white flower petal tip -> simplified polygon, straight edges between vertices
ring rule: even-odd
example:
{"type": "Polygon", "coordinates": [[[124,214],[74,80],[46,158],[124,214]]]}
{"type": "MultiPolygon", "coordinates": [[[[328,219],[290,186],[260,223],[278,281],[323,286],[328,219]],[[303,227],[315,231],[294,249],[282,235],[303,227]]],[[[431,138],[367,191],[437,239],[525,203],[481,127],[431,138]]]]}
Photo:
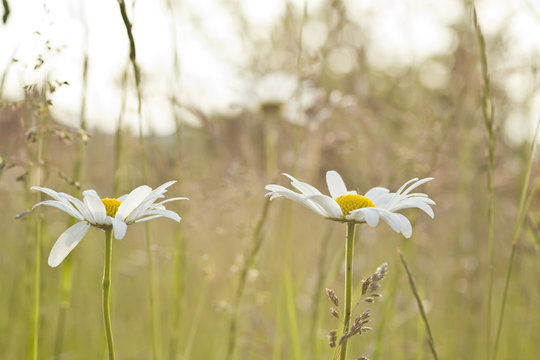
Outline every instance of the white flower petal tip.
{"type": "Polygon", "coordinates": [[[341,176],[334,170],[331,170],[326,173],[326,179],[328,188],[331,195],[334,199],[340,196],[347,194],[347,189],[345,184],[341,176]]]}
{"type": "Polygon", "coordinates": [[[412,237],[412,227],[408,219],[397,211],[409,208],[418,208],[434,219],[434,212],[431,207],[436,202],[429,198],[427,194],[410,192],[416,188],[435,179],[431,176],[422,179],[414,178],[406,182],[394,193],[383,187],[375,187],[371,189],[364,195],[359,195],[354,191],[349,191],[338,172],[331,170],[326,173],[326,179],[330,196],[324,195],[311,185],[298,180],[291,175],[284,173],[282,174],[291,180],[291,185],[300,192],[296,192],[277,184],[269,184],[265,186],[266,196],[272,200],[279,197],[284,197],[294,201],[308,208],[314,212],[330,220],[345,222],[367,223],[371,227],[377,226],[381,218],[395,231],[407,238],[412,237]]]}
{"type": "Polygon", "coordinates": [[[48,265],[52,267],[57,267],[68,255],[77,245],[87,233],[91,225],[84,221],[82,221],[73,225],[69,228],[58,238],[53,247],[49,255],[48,261],[48,265]]]}

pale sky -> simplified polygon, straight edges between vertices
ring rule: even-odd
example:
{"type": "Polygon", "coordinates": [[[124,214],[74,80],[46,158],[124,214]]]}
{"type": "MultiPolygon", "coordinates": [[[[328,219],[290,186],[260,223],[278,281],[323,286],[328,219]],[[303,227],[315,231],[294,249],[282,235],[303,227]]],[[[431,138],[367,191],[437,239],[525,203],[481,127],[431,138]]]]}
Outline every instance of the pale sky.
{"type": "MultiPolygon", "coordinates": [[[[206,113],[234,111],[238,106],[253,107],[261,84],[246,70],[253,48],[245,43],[240,26],[222,0],[183,0],[174,5],[174,14],[170,15],[166,0],[137,0],[133,12],[131,0],[127,2],[137,48],[138,61],[143,75],[143,114],[146,130],[150,127],[156,134],[169,134],[175,129],[169,102],[172,93],[184,103],[195,105],[206,113]],[[176,41],[181,63],[180,82],[174,82],[173,59],[173,18],[175,19],[176,41]]],[[[89,85],[87,103],[89,128],[112,132],[116,126],[121,104],[121,76],[128,59],[128,46],[125,28],[120,18],[117,0],[76,1],[62,0],[47,3],[47,8],[34,0],[10,1],[12,12],[7,25],[0,25],[0,71],[4,71],[12,56],[19,60],[10,70],[4,94],[8,99],[21,100],[24,85],[47,79],[70,82],[53,93],[54,115],[62,122],[76,127],[79,120],[83,54],[86,45],[90,54],[89,85]],[[40,53],[46,62],[38,71],[33,68],[40,53]],[[53,51],[45,50],[49,44],[53,51]]],[[[464,17],[470,17],[470,9],[458,0],[350,0],[345,2],[351,19],[361,28],[368,59],[375,66],[387,71],[398,73],[409,66],[423,64],[426,76],[420,77],[427,87],[443,88],[450,75],[448,69],[435,61],[427,61],[434,55],[442,55],[452,52],[456,45],[456,35],[450,27],[464,17]]],[[[535,122],[540,112],[540,101],[536,81],[528,72],[540,53],[540,7],[532,1],[483,0],[477,2],[479,19],[488,40],[502,30],[508,45],[507,57],[492,62],[493,81],[503,84],[515,109],[512,113],[513,121],[519,124],[535,122]],[[510,69],[500,76],[497,68],[510,69]]],[[[245,16],[257,40],[268,41],[272,29],[286,8],[286,1],[237,0],[233,2],[245,16]]],[[[315,51],[325,43],[327,26],[317,18],[317,9],[322,0],[309,0],[307,6],[309,16],[304,28],[304,44],[306,51],[315,51]]],[[[328,55],[327,62],[337,76],[344,76],[355,67],[352,47],[337,47],[328,55]]],[[[131,82],[125,124],[134,131],[138,131],[135,94],[131,82]]],[[[509,137],[519,137],[527,133],[527,126],[508,126],[509,137]]],[[[301,14],[304,0],[293,0],[293,4],[301,14]]]]}

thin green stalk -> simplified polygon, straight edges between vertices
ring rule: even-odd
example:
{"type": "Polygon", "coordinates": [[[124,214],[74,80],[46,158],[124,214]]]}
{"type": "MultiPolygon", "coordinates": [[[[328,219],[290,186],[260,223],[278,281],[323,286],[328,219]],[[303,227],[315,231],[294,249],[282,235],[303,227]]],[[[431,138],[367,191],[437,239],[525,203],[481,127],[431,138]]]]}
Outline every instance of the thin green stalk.
{"type": "MultiPolygon", "coordinates": [[[[130,51],[129,57],[133,69],[137,94],[137,110],[139,121],[139,140],[141,147],[141,164],[143,180],[145,183],[147,180],[147,173],[145,145],[143,133],[142,104],[142,98],[140,70],[137,62],[135,41],[132,31],[132,25],[128,17],[124,0],[117,0],[119,5],[121,17],[125,26],[128,38],[130,51]]],[[[157,310],[156,306],[157,302],[154,292],[154,282],[151,247],[151,239],[150,235],[149,224],[145,224],[148,266],[149,292],[151,311],[152,333],[152,339],[153,359],[157,360],[161,358],[158,352],[158,336],[157,331],[158,327],[157,310]]]]}
{"type": "MultiPolygon", "coordinates": [[[[344,299],[343,322],[343,330],[342,334],[348,334],[351,315],[352,295],[352,278],[353,264],[354,242],[356,227],[356,223],[347,223],[346,245],[345,256],[346,267],[345,272],[345,294],[344,299]]],[[[345,360],[346,358],[348,342],[346,338],[340,346],[340,359],[345,360]]]]}
{"type": "Polygon", "coordinates": [[[148,276],[149,296],[151,311],[152,342],[152,347],[154,359],[159,359],[158,338],[158,316],[156,304],[156,298],[154,284],[154,273],[152,255],[151,246],[151,242],[150,229],[147,222],[145,225],[146,233],[146,247],[148,266],[148,276]]]}
{"type": "MultiPolygon", "coordinates": [[[[529,186],[531,172],[536,146],[536,141],[540,128],[540,117],[537,122],[536,129],[530,145],[528,162],[525,176],[523,182],[520,198],[516,223],[514,230],[511,251],[510,255],[505,279],[505,283],[501,306],[498,322],[493,354],[493,359],[496,360],[498,353],[498,349],[504,316],[507,297],[510,279],[515,253],[517,242],[521,234],[522,226],[528,213],[528,209],[535,193],[534,189],[527,197],[527,190],[529,186]]],[[[535,189],[536,185],[532,188],[535,189]]]]}
{"type": "MultiPolygon", "coordinates": [[[[169,347],[169,359],[174,360],[177,356],[179,345],[181,321],[181,302],[183,290],[184,262],[184,239],[182,231],[182,227],[176,227],[175,234],[175,247],[173,253],[174,270],[173,283],[172,327],[170,336],[169,347]]],[[[171,88],[170,102],[172,111],[174,115],[176,129],[175,134],[175,146],[174,150],[176,155],[173,159],[172,167],[175,168],[176,178],[181,178],[181,171],[182,135],[180,117],[176,108],[176,102],[180,102],[177,98],[179,91],[175,89],[174,84],[181,85],[181,80],[180,63],[177,42],[176,13],[174,4],[172,0],[167,0],[166,2],[171,21],[171,28],[170,32],[172,36],[173,62],[174,82],[171,88]]]]}
{"type": "Polygon", "coordinates": [[[490,79],[489,77],[485,41],[477,18],[476,8],[473,5],[473,20],[480,52],[481,67],[484,85],[483,92],[482,107],[485,125],[488,136],[487,182],[488,198],[488,242],[489,266],[487,304],[486,343],[486,359],[490,359],[491,355],[491,331],[492,309],[493,280],[494,266],[494,171],[494,157],[496,140],[495,135],[493,112],[493,106],[491,100],[490,79]]]}
{"type": "Polygon", "coordinates": [[[70,306],[72,283],[72,256],[68,256],[63,262],[62,271],[62,278],[60,288],[60,307],[57,319],[57,324],[55,344],[55,359],[61,359],[62,351],[64,340],[66,319],[67,317],[67,312],[70,306]]]}
{"type": "Polygon", "coordinates": [[[402,263],[407,273],[411,289],[416,299],[419,310],[427,331],[428,339],[428,344],[432,354],[435,360],[438,360],[438,356],[436,350],[435,351],[434,339],[424,307],[421,299],[418,293],[415,282],[414,278],[408,265],[401,251],[398,248],[398,253],[400,257],[402,263]]]}
{"type": "Polygon", "coordinates": [[[246,284],[249,271],[254,265],[258,253],[261,247],[263,239],[262,233],[262,229],[268,214],[268,211],[270,202],[269,198],[265,198],[261,214],[254,229],[251,237],[250,248],[249,252],[246,257],[244,264],[240,272],[240,276],[232,309],[229,330],[229,337],[227,354],[226,359],[233,359],[236,345],[236,338],[238,315],[246,284]]]}
{"type": "MultiPolygon", "coordinates": [[[[381,314],[379,324],[377,328],[376,343],[374,352],[372,358],[373,360],[377,360],[381,358],[381,354],[383,350],[383,341],[385,340],[386,328],[388,325],[389,320],[392,316],[393,302],[395,298],[395,294],[398,290],[398,285],[400,272],[396,271],[390,273],[391,279],[388,279],[389,283],[388,290],[388,294],[386,297],[386,301],[383,302],[384,306],[381,314]]],[[[405,239],[405,240],[402,246],[405,252],[406,251],[410,243],[409,239],[405,239]]],[[[390,352],[389,356],[393,355],[390,352]]]]}
{"type": "Polygon", "coordinates": [[[103,307],[104,323],[108,347],[109,360],[114,360],[115,357],[114,352],[114,346],[110,313],[110,303],[111,283],[112,275],[111,277],[112,253],[112,229],[108,228],[105,232],[106,243],[105,246],[105,257],[103,277],[102,288],[102,303],[103,307]]]}
{"type": "Polygon", "coordinates": [[[36,228],[37,236],[35,250],[35,260],[34,283],[34,300],[32,314],[32,321],[31,344],[28,359],[34,360],[38,360],[38,348],[40,317],[40,291],[41,275],[40,271],[41,265],[41,250],[43,239],[43,223],[40,215],[38,216],[37,223],[37,230],[36,228]]]}
{"type": "MultiPolygon", "coordinates": [[[[37,221],[36,232],[35,262],[34,281],[34,301],[32,313],[32,325],[30,337],[31,341],[30,350],[28,354],[28,359],[35,360],[39,359],[38,352],[39,337],[40,315],[40,303],[41,265],[41,249],[43,241],[43,221],[41,215],[41,211],[39,211],[37,221]]],[[[43,158],[45,137],[46,118],[42,115],[40,115],[40,122],[41,130],[38,136],[37,153],[37,157],[36,161],[37,165],[37,182],[40,187],[42,183],[43,173],[43,158]]],[[[43,201],[41,192],[38,196],[38,202],[43,201]]]]}
{"type": "MultiPolygon", "coordinates": [[[[283,334],[283,307],[281,301],[277,301],[276,304],[276,326],[275,324],[276,332],[274,338],[273,348],[272,355],[272,360],[282,360],[283,334]]],[[[281,300],[283,298],[281,292],[277,298],[281,300]]]]}
{"type": "Polygon", "coordinates": [[[202,286],[198,300],[197,307],[193,318],[188,336],[186,342],[186,346],[183,355],[182,359],[186,359],[188,360],[191,358],[191,354],[200,322],[203,311],[207,305],[206,300],[208,289],[208,279],[206,279],[202,286]]]}
{"type": "Polygon", "coordinates": [[[318,263],[316,268],[318,272],[317,282],[314,288],[313,303],[313,311],[311,317],[312,319],[310,332],[310,336],[313,359],[318,360],[320,353],[320,343],[317,338],[317,331],[319,328],[321,320],[320,311],[319,311],[322,295],[321,289],[324,288],[324,284],[325,276],[327,272],[322,269],[326,269],[326,264],[329,244],[333,226],[329,225],[321,240],[318,263]]]}
{"type": "Polygon", "coordinates": [[[285,291],[286,303],[289,326],[290,338],[293,351],[293,360],[300,360],[302,359],[300,342],[299,337],[298,324],[296,314],[296,307],[294,287],[289,269],[287,267],[284,272],[284,279],[285,291]]]}
{"type": "MultiPolygon", "coordinates": [[[[60,307],[57,320],[57,325],[55,345],[55,358],[59,360],[61,357],[64,339],[66,319],[71,300],[72,280],[72,258],[70,255],[64,262],[62,269],[62,277],[60,289],[60,307]]],[[[80,184],[84,167],[85,149],[85,141],[84,137],[86,133],[86,106],[88,83],[88,75],[89,55],[85,50],[83,64],[81,101],[80,110],[80,119],[79,126],[82,133],[76,140],[76,153],[73,171],[72,180],[76,185],[80,184]]],[[[88,34],[87,23],[81,13],[81,20],[84,26],[85,32],[85,48],[87,48],[87,40],[88,34]]],[[[74,188],[72,194],[74,196],[80,192],[77,188],[74,188]]],[[[70,217],[69,224],[70,226],[74,224],[74,219],[70,217]]]]}

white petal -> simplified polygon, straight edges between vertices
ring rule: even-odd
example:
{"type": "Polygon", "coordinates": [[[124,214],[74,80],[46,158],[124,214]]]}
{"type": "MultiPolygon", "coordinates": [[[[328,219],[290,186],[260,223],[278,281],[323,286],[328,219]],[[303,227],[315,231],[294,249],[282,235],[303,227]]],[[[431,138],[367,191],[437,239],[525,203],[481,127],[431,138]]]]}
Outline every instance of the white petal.
{"type": "Polygon", "coordinates": [[[427,178],[421,179],[419,180],[408,188],[402,195],[406,195],[416,188],[427,182],[428,182],[434,179],[433,177],[429,177],[427,178]]]}
{"type": "Polygon", "coordinates": [[[164,193],[168,191],[165,189],[177,181],[169,181],[150,192],[138,206],[125,218],[125,223],[129,224],[135,221],[144,215],[144,214],[148,209],[152,208],[154,202],[159,198],[164,198],[164,193]]]}
{"type": "Polygon", "coordinates": [[[127,216],[129,216],[132,211],[143,202],[147,195],[148,195],[153,191],[150,187],[146,185],[142,185],[131,191],[123,202],[121,203],[115,216],[115,218],[121,220],[121,221],[125,220],[127,216]]]}
{"type": "Polygon", "coordinates": [[[383,219],[393,230],[397,232],[401,232],[402,227],[401,223],[401,219],[397,216],[401,214],[392,213],[388,211],[384,210],[380,212],[380,215],[383,219]]]}
{"type": "Polygon", "coordinates": [[[401,226],[400,231],[404,236],[406,238],[410,238],[412,234],[412,226],[410,222],[404,215],[396,213],[395,215],[397,215],[400,220],[401,226]]]}
{"type": "Polygon", "coordinates": [[[306,199],[307,200],[314,203],[322,208],[329,215],[326,217],[341,219],[343,219],[343,213],[340,207],[335,200],[328,196],[320,194],[322,195],[315,195],[307,196],[306,199]]]}
{"type": "Polygon", "coordinates": [[[427,204],[425,202],[412,199],[409,199],[398,202],[394,207],[392,207],[391,211],[397,211],[408,208],[418,208],[425,212],[427,214],[433,219],[434,217],[434,213],[431,207],[427,204]]]}
{"type": "Polygon", "coordinates": [[[65,212],[71,216],[78,219],[79,220],[84,220],[83,216],[75,209],[71,206],[68,205],[61,201],[53,200],[46,200],[34,205],[32,208],[33,209],[38,206],[43,205],[51,206],[65,212]]]}
{"type": "Polygon", "coordinates": [[[85,221],[81,221],[73,225],[69,228],[58,238],[53,247],[51,251],[48,259],[48,263],[51,267],[55,267],[59,265],[65,258],[76,246],[80,241],[86,234],[90,228],[90,224],[85,221]]]}
{"type": "Polygon", "coordinates": [[[124,222],[115,218],[111,218],[112,222],[113,229],[114,235],[116,239],[121,240],[123,239],[126,233],[127,229],[127,224],[124,222]]]}
{"type": "Polygon", "coordinates": [[[389,190],[385,188],[381,187],[375,187],[366,192],[364,196],[368,198],[374,202],[382,196],[389,193],[389,190]]]}
{"type": "Polygon", "coordinates": [[[377,208],[383,208],[387,209],[388,208],[388,204],[390,204],[391,200],[395,198],[396,194],[394,193],[385,193],[387,194],[382,194],[380,195],[375,199],[370,198],[374,203],[377,208]]]}
{"type": "Polygon", "coordinates": [[[292,176],[288,174],[284,173],[283,175],[287,176],[291,181],[291,184],[303,194],[306,195],[312,195],[321,194],[321,192],[317,189],[311,185],[309,184],[298,180],[292,176]]]}
{"type": "Polygon", "coordinates": [[[84,203],[88,209],[89,209],[93,216],[96,224],[103,224],[107,215],[106,214],[106,209],[104,205],[99,196],[95,190],[85,190],[83,194],[84,203]]]}
{"type": "Polygon", "coordinates": [[[334,199],[340,196],[347,194],[347,189],[345,184],[343,180],[339,174],[336,171],[332,170],[326,173],[326,179],[329,191],[331,195],[334,199]]]}
{"type": "Polygon", "coordinates": [[[410,183],[418,180],[418,178],[415,178],[411,179],[405,183],[400,187],[396,193],[398,195],[400,195],[403,190],[404,190],[406,186],[410,184],[410,183]]]}
{"type": "Polygon", "coordinates": [[[379,217],[379,212],[376,208],[372,208],[368,207],[361,210],[363,210],[366,223],[370,226],[373,227],[377,226],[380,216],[379,217]]]}
{"type": "Polygon", "coordinates": [[[280,196],[282,196],[294,201],[308,208],[319,215],[324,217],[328,217],[331,215],[327,212],[320,206],[313,202],[306,200],[306,196],[295,192],[279,185],[268,185],[265,187],[267,190],[274,189],[264,196],[270,196],[270,201],[280,196]]]}
{"type": "Polygon", "coordinates": [[[181,200],[189,200],[189,198],[185,197],[176,197],[174,198],[170,198],[166,200],[159,202],[161,203],[155,204],[158,205],[162,205],[169,202],[181,200]]]}
{"type": "Polygon", "coordinates": [[[95,220],[91,212],[85,204],[80,200],[69,195],[64,193],[63,193],[58,194],[67,202],[72,206],[77,209],[85,219],[92,223],[95,223],[95,220]]]}
{"type": "Polygon", "coordinates": [[[44,187],[32,186],[31,189],[40,191],[48,195],[54,199],[59,201],[61,200],[57,192],[51,189],[44,187]]]}
{"type": "Polygon", "coordinates": [[[163,210],[155,209],[157,210],[152,210],[145,212],[144,216],[134,221],[138,222],[150,220],[150,218],[161,217],[166,217],[176,221],[176,222],[180,222],[181,218],[180,217],[176,212],[169,210],[163,210]]]}

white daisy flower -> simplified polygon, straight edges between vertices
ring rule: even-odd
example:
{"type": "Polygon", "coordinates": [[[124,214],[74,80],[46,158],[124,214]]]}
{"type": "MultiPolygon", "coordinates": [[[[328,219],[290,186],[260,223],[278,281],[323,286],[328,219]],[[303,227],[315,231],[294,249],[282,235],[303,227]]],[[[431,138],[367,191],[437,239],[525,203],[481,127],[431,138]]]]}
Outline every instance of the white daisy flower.
{"type": "Polygon", "coordinates": [[[47,263],[52,267],[57,267],[76,246],[86,234],[91,226],[103,229],[112,229],[116,239],[123,239],[127,229],[127,225],[148,220],[159,217],[167,217],[180,223],[181,218],[176,212],[166,209],[164,204],[168,202],[188,199],[183,197],[172,198],[156,203],[158,199],[163,198],[167,188],[177,181],[170,181],[153,190],[153,189],[146,185],[139,186],[129,193],[118,198],[105,198],[101,199],[95,190],[89,190],[83,191],[83,201],[65,193],[59,193],[51,189],[43,187],[31,187],[31,189],[40,191],[55,199],[43,201],[33,206],[47,205],[60,209],[80,221],[70,227],[58,238],[51,251],[47,263]]]}
{"type": "Polygon", "coordinates": [[[343,180],[337,172],[332,170],[327,172],[326,177],[328,188],[331,196],[324,195],[312,185],[299,181],[290,175],[284,173],[291,181],[291,185],[301,192],[299,193],[273,183],[268,185],[264,188],[270,192],[265,195],[272,199],[283,196],[305,206],[314,212],[328,219],[343,222],[366,223],[372,227],[376,226],[381,218],[394,230],[408,238],[412,235],[412,227],[408,219],[397,211],[408,208],[419,208],[433,218],[434,213],[430,205],[436,204],[424,193],[410,193],[414,189],[423,184],[434,179],[430,177],[422,179],[415,178],[408,181],[394,194],[384,187],[374,187],[363,195],[359,195],[356,191],[347,190],[343,180]]]}

